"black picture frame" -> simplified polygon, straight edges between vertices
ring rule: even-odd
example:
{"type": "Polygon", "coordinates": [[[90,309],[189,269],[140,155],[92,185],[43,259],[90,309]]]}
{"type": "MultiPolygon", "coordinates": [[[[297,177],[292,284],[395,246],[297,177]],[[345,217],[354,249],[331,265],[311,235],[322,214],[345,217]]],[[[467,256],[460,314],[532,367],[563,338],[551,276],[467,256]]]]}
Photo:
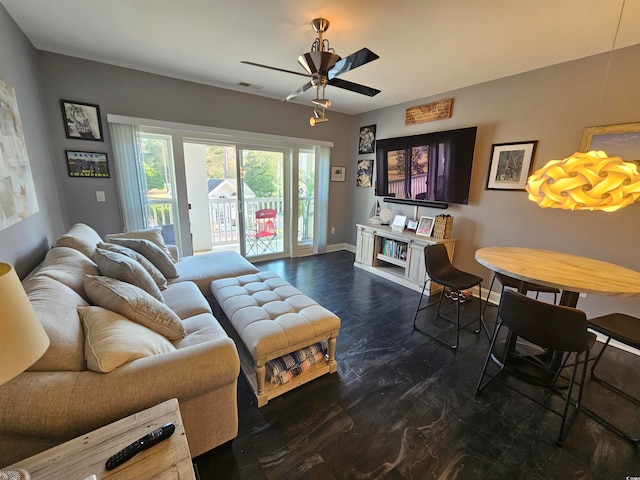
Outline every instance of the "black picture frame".
{"type": "Polygon", "coordinates": [[[370,126],[361,127],[359,135],[359,145],[358,154],[367,154],[374,153],[375,151],[376,125],[368,125],[370,126]]]}
{"type": "Polygon", "coordinates": [[[100,112],[98,105],[68,100],[60,99],[65,133],[67,138],[72,139],[95,141],[104,141],[100,112]]]}
{"type": "Polygon", "coordinates": [[[107,154],[99,152],[91,152],[72,150],[65,150],[68,173],[70,177],[81,177],[106,178],[110,178],[109,168],[107,154]]]}
{"type": "Polygon", "coordinates": [[[486,190],[501,190],[524,191],[527,180],[531,172],[537,144],[537,140],[518,142],[496,144],[492,144],[492,149],[489,168],[487,174],[486,190]]]}

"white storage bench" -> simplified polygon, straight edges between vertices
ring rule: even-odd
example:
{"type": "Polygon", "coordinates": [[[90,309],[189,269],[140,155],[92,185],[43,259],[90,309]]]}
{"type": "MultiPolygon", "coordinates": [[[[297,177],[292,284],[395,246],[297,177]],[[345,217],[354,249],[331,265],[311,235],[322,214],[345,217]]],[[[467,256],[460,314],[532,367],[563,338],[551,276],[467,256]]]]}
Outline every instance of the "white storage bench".
{"type": "Polygon", "coordinates": [[[274,273],[267,271],[237,277],[216,280],[211,283],[211,291],[216,301],[214,312],[219,317],[221,312],[216,311],[218,305],[237,335],[229,334],[242,344],[238,346],[243,373],[254,390],[259,408],[266,405],[269,400],[326,373],[333,373],[338,369],[335,358],[336,342],[340,326],[340,318],[308,297],[274,273]],[[303,365],[294,365],[296,375],[285,383],[266,381],[267,363],[275,360],[269,365],[299,362],[307,355],[316,355],[303,365]],[[318,355],[316,344],[327,345],[326,355],[318,355]]]}

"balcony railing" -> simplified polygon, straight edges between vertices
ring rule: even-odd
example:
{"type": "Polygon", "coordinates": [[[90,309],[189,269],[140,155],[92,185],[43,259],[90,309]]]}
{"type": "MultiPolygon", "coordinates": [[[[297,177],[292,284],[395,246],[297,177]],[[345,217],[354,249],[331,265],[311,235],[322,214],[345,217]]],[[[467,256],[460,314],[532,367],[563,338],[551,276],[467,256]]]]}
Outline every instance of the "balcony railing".
{"type": "MultiPolygon", "coordinates": [[[[209,200],[209,217],[211,228],[211,240],[213,245],[224,245],[238,242],[238,215],[236,198],[214,198],[209,200]]],[[[249,198],[243,203],[246,211],[247,225],[248,230],[255,228],[255,215],[258,210],[265,209],[275,209],[277,213],[276,227],[281,234],[284,223],[283,220],[284,200],[281,196],[276,198],[249,198]]],[[[174,224],[174,218],[172,204],[164,199],[147,198],[147,202],[150,226],[161,226],[174,224]]],[[[298,219],[299,241],[313,237],[313,197],[299,197],[300,213],[298,219]]]]}

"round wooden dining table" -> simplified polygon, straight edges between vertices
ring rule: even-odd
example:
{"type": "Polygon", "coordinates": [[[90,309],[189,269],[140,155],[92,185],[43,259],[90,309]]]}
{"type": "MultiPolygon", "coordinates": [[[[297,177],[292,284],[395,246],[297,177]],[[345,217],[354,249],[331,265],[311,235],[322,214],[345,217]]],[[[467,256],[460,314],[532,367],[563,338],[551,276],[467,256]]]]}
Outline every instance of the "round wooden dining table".
{"type": "Polygon", "coordinates": [[[517,247],[486,247],[476,250],[475,258],[481,264],[494,271],[521,280],[521,293],[526,293],[526,283],[530,282],[560,289],[562,293],[560,304],[575,307],[580,293],[628,297],[640,295],[640,272],[614,264],[590,258],[554,251],[517,247]]]}

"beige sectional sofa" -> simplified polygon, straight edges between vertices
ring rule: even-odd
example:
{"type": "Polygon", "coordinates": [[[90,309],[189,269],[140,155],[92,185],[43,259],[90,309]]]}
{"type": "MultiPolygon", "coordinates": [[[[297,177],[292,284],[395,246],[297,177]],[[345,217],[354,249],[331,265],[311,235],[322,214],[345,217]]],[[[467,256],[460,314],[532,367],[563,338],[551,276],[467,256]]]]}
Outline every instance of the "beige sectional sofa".
{"type": "MultiPolygon", "coordinates": [[[[239,362],[236,346],[217,321],[205,296],[211,296],[211,280],[253,273],[259,271],[241,256],[230,251],[184,258],[172,265],[177,276],[166,279],[150,275],[158,288],[148,284],[148,292],[137,283],[138,263],[133,269],[128,261],[113,262],[122,251],[105,242],[93,229],[83,224],[76,224],[56,242],[41,265],[24,280],[24,287],[51,340],[50,348],[30,369],[0,387],[0,466],[7,465],[101,426],[174,397],[178,399],[192,457],[197,456],[237,436],[238,423],[236,394],[239,362]],[[132,283],[104,275],[103,270],[123,275],[132,283]]],[[[161,239],[156,242],[142,238],[140,244],[154,243],[156,250],[168,252],[161,239]]]]}

